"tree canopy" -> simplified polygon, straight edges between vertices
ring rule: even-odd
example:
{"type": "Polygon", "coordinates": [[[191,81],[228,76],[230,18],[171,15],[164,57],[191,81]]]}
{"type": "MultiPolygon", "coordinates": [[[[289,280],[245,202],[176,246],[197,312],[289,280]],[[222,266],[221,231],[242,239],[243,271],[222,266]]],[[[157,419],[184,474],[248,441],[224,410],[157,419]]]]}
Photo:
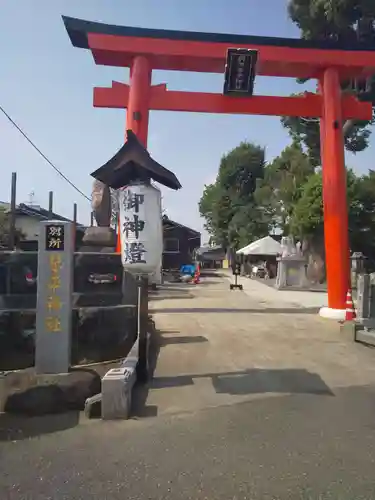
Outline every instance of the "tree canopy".
{"type": "Polygon", "coordinates": [[[308,155],[304,153],[300,145],[296,141],[283,150],[279,157],[275,158],[265,169],[265,176],[258,184],[255,194],[255,199],[263,208],[263,213],[267,220],[270,230],[277,228],[281,229],[283,232],[287,232],[291,217],[296,203],[300,198],[303,186],[310,175],[314,173],[314,168],[309,159],[308,155]]]}
{"type": "Polygon", "coordinates": [[[264,179],[265,165],[265,155],[264,148],[247,142],[242,142],[240,145],[222,157],[217,177],[215,183],[205,186],[199,205],[200,214],[204,217],[206,222],[205,226],[215,242],[224,246],[236,247],[247,244],[249,234],[259,237],[264,236],[268,233],[268,225],[264,218],[260,207],[256,204],[254,196],[258,181],[264,179]]]}
{"type": "MultiPolygon", "coordinates": [[[[372,37],[375,46],[375,31],[371,23],[375,18],[375,0],[337,0],[333,1],[321,0],[290,0],[288,4],[288,13],[290,18],[300,29],[302,38],[316,40],[335,40],[346,42],[358,39],[358,32],[362,33],[361,37],[366,40],[372,37]]],[[[310,157],[311,162],[315,165],[321,165],[320,152],[320,142],[319,121],[295,117],[284,117],[282,121],[283,126],[287,129],[293,140],[302,144],[306,149],[310,157]]],[[[345,139],[345,146],[347,150],[356,153],[368,148],[372,122],[356,122],[345,139]]],[[[343,88],[348,89],[349,82],[343,82],[343,88]]],[[[375,78],[372,85],[375,90],[375,78]]]]}
{"type": "Polygon", "coordinates": [[[222,245],[237,248],[244,246],[256,239],[267,235],[277,228],[287,233],[294,212],[294,208],[303,193],[303,187],[306,182],[314,173],[314,168],[309,159],[308,155],[304,153],[300,145],[296,142],[285,148],[281,155],[268,164],[265,163],[264,149],[260,146],[249,143],[241,143],[238,147],[223,156],[215,183],[205,186],[199,205],[200,213],[205,220],[205,226],[215,242],[222,245]]]}
{"type": "MultiPolygon", "coordinates": [[[[271,233],[276,229],[284,234],[289,234],[300,240],[322,243],[324,234],[322,183],[321,170],[315,168],[299,143],[293,143],[282,151],[280,155],[267,164],[264,159],[264,151],[262,147],[249,143],[242,143],[223,157],[215,183],[205,186],[199,205],[200,212],[205,221],[212,242],[237,249],[255,240],[271,233]]],[[[375,170],[360,176],[348,169],[347,176],[348,211],[350,244],[352,251],[361,251],[375,263],[375,170]]]]}

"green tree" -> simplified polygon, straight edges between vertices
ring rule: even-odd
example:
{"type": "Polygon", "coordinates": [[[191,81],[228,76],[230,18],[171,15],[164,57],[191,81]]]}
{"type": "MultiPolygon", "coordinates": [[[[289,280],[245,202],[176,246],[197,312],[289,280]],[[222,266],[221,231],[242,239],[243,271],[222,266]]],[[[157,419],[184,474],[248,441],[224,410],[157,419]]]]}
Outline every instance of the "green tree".
{"type": "Polygon", "coordinates": [[[367,174],[357,178],[355,183],[353,183],[348,194],[350,202],[349,213],[349,227],[351,243],[353,250],[362,252],[373,261],[375,261],[375,172],[371,170],[367,174]]]}
{"type": "MultiPolygon", "coordinates": [[[[372,22],[375,18],[375,1],[368,0],[290,0],[288,6],[288,13],[290,18],[300,29],[302,38],[314,40],[333,40],[347,42],[357,39],[358,27],[364,38],[373,36],[375,43],[375,34],[371,35],[372,22]]],[[[321,165],[320,152],[320,141],[319,122],[314,120],[294,117],[286,117],[281,119],[283,126],[287,128],[292,138],[305,146],[314,165],[321,165]]],[[[362,151],[368,147],[371,132],[370,125],[374,122],[356,122],[354,126],[350,128],[350,132],[345,138],[345,146],[347,150],[356,153],[362,151]]],[[[348,89],[348,81],[342,86],[348,89]]]]}
{"type": "Polygon", "coordinates": [[[292,235],[300,239],[320,238],[323,236],[324,228],[323,218],[322,179],[322,174],[319,172],[310,176],[306,183],[301,188],[301,195],[295,206],[291,216],[289,228],[292,235]]]}
{"type": "Polygon", "coordinates": [[[306,39],[317,40],[329,40],[348,41],[357,39],[357,35],[355,27],[359,20],[373,19],[375,14],[375,8],[373,0],[289,0],[288,7],[288,13],[293,22],[300,28],[302,37],[306,39]]]}
{"type": "MultiPolygon", "coordinates": [[[[350,246],[352,251],[360,251],[372,260],[375,260],[375,172],[371,171],[366,175],[357,177],[353,171],[347,170],[347,179],[348,217],[350,246]]],[[[307,182],[302,187],[301,195],[294,208],[290,222],[290,232],[297,238],[322,243],[324,234],[323,200],[322,195],[322,172],[317,172],[308,178],[307,182]]]]}
{"type": "Polygon", "coordinates": [[[236,210],[228,226],[228,239],[230,242],[230,246],[237,249],[242,248],[254,240],[269,235],[269,225],[268,220],[264,217],[262,212],[258,206],[253,202],[241,206],[236,210]]]}
{"type": "Polygon", "coordinates": [[[211,236],[212,237],[212,241],[216,241],[215,235],[217,237],[215,224],[215,220],[216,213],[214,209],[216,205],[216,202],[219,196],[219,191],[217,183],[215,183],[204,186],[203,193],[199,202],[199,210],[202,217],[204,217],[205,221],[204,227],[211,236]]]}
{"type": "Polygon", "coordinates": [[[205,186],[199,205],[200,214],[205,220],[205,226],[216,243],[226,246],[237,247],[247,244],[252,239],[267,235],[268,225],[262,220],[262,213],[255,204],[254,195],[258,180],[264,178],[265,162],[265,155],[264,148],[247,142],[242,142],[240,145],[222,157],[217,177],[216,182],[205,186]]]}
{"type": "Polygon", "coordinates": [[[311,163],[308,155],[304,153],[300,145],[296,141],[293,144],[287,147],[266,167],[264,179],[258,182],[257,189],[255,193],[255,200],[262,209],[265,218],[268,222],[270,230],[277,227],[286,232],[288,231],[288,224],[294,210],[294,208],[301,195],[304,184],[307,180],[314,172],[314,167],[311,163]]]}

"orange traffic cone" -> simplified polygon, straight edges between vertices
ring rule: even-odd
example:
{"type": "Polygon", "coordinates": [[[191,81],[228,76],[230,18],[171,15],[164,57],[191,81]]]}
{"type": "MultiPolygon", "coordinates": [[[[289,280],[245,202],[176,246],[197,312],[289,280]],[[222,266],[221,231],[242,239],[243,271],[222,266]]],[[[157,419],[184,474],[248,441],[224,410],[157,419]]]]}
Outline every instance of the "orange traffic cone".
{"type": "Polygon", "coordinates": [[[353,302],[351,289],[348,289],[346,301],[346,310],[345,321],[353,321],[356,317],[356,313],[353,302]]]}
{"type": "Polygon", "coordinates": [[[193,280],[194,284],[199,284],[200,280],[199,272],[197,271],[195,271],[193,280]]]}
{"type": "Polygon", "coordinates": [[[117,229],[117,235],[116,248],[115,252],[117,253],[121,253],[121,232],[120,223],[120,219],[118,216],[117,229]]]}

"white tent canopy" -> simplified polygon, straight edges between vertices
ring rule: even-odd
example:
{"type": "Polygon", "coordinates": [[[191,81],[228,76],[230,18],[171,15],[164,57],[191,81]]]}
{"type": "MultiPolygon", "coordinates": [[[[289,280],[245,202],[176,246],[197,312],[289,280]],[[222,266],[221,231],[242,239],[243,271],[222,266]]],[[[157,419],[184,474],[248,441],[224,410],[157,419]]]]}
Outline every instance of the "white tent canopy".
{"type": "Polygon", "coordinates": [[[275,256],[282,253],[282,249],[281,244],[272,238],[271,236],[268,236],[257,240],[246,246],[236,252],[237,254],[248,255],[271,255],[275,256]]]}

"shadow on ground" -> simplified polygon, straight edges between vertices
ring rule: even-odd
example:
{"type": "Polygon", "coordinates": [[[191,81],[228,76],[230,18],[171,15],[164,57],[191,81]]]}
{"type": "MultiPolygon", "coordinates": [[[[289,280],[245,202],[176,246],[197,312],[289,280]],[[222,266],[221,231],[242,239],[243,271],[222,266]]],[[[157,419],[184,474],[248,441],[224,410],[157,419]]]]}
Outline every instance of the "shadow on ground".
{"type": "MultiPolygon", "coordinates": [[[[304,369],[250,369],[234,372],[212,373],[196,374],[154,378],[145,386],[138,386],[135,392],[132,411],[133,417],[147,417],[158,416],[158,406],[147,406],[147,397],[150,389],[156,390],[170,388],[194,386],[194,379],[205,378],[211,378],[213,386],[217,394],[244,395],[275,393],[280,394],[292,394],[326,396],[336,396],[318,374],[310,372],[304,369]]],[[[159,336],[159,347],[164,345],[159,336]]]]}
{"type": "Polygon", "coordinates": [[[185,293],[187,294],[169,294],[161,293],[161,294],[150,296],[150,300],[152,301],[178,299],[190,299],[195,297],[191,294],[185,293]]]}
{"type": "Polygon", "coordinates": [[[149,299],[152,301],[170,299],[181,299],[192,298],[195,296],[191,292],[191,287],[194,285],[188,285],[181,283],[176,283],[175,285],[167,284],[161,287],[154,291],[149,290],[149,299]]]}
{"type": "Polygon", "coordinates": [[[61,414],[41,416],[31,418],[26,416],[21,416],[4,413],[0,414],[0,441],[10,441],[21,440],[69,429],[79,425],[79,412],[74,411],[61,414]]]}
{"type": "MultiPolygon", "coordinates": [[[[204,276],[201,275],[199,283],[199,287],[201,285],[221,285],[223,284],[222,281],[216,280],[208,279],[204,276]]],[[[228,288],[229,290],[229,287],[228,288]]]]}
{"type": "Polygon", "coordinates": [[[212,373],[185,375],[170,377],[157,377],[151,383],[151,388],[158,389],[177,387],[190,386],[194,385],[194,379],[203,378],[211,378],[213,386],[218,394],[244,395],[248,394],[275,393],[286,393],[305,394],[334,396],[334,394],[318,374],[310,372],[304,369],[250,369],[234,372],[212,373]]]}
{"type": "Polygon", "coordinates": [[[154,322],[150,319],[149,323],[150,341],[148,361],[149,365],[149,382],[145,384],[137,384],[133,392],[131,413],[133,417],[152,417],[157,416],[157,407],[153,405],[147,405],[147,399],[150,389],[151,388],[159,354],[162,343],[161,332],[156,329],[154,322]]]}
{"type": "Polygon", "coordinates": [[[168,345],[187,344],[204,343],[209,341],[206,337],[198,335],[199,336],[174,336],[162,337],[160,341],[160,346],[162,347],[168,345]]]}
{"type": "Polygon", "coordinates": [[[249,308],[201,308],[167,308],[163,309],[153,308],[152,311],[153,314],[158,313],[205,313],[211,313],[215,314],[220,313],[241,313],[272,314],[316,314],[320,311],[320,307],[299,307],[271,308],[271,307],[255,309],[249,308]]]}

